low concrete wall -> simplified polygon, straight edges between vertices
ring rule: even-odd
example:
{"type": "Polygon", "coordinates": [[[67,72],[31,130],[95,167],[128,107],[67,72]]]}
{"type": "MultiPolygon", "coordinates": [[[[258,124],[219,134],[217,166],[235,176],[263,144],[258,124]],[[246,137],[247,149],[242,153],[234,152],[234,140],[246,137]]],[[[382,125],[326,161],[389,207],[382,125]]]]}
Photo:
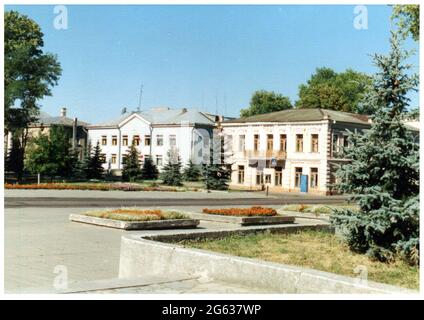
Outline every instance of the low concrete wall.
{"type": "MultiPolygon", "coordinates": [[[[121,254],[119,276],[124,278],[129,277],[137,277],[149,274],[167,274],[183,272],[195,276],[199,275],[216,280],[236,283],[257,288],[263,288],[272,293],[371,293],[375,294],[388,293],[417,293],[410,290],[392,286],[371,282],[366,285],[359,283],[358,279],[315,270],[245,258],[211,252],[203,250],[183,248],[177,245],[142,239],[140,236],[123,236],[121,244],[121,254]]],[[[154,239],[154,235],[149,238],[154,239]]]]}
{"type": "Polygon", "coordinates": [[[184,212],[192,218],[206,221],[210,221],[226,223],[231,223],[238,224],[243,226],[252,225],[261,225],[284,224],[289,224],[294,223],[296,217],[292,216],[252,216],[248,217],[236,216],[228,216],[224,215],[210,214],[190,212],[184,212]]]}
{"type": "Polygon", "coordinates": [[[200,221],[193,219],[177,219],[163,220],[141,221],[124,221],[109,219],[94,217],[78,214],[71,214],[69,218],[71,222],[72,221],[81,223],[90,224],[106,227],[127,230],[142,230],[165,229],[194,228],[196,228],[200,221]]]}

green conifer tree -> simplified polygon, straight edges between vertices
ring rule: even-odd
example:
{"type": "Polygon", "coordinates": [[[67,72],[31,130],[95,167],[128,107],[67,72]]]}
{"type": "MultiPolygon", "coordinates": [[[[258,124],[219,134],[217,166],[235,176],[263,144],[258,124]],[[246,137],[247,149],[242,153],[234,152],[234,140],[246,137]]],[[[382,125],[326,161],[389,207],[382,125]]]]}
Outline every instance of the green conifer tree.
{"type": "Polygon", "coordinates": [[[401,50],[397,33],[391,33],[391,50],[388,56],[374,55],[374,62],[378,68],[370,93],[364,101],[365,106],[375,111],[372,120],[371,128],[363,133],[354,132],[349,135],[349,147],[343,149],[343,154],[352,161],[341,166],[337,173],[339,183],[335,186],[338,190],[351,195],[351,200],[355,201],[360,208],[359,212],[348,210],[336,210],[331,219],[334,225],[344,233],[351,249],[368,255],[382,261],[392,260],[399,253],[411,263],[418,264],[419,236],[419,148],[417,134],[407,129],[402,120],[409,104],[408,92],[417,88],[417,76],[409,72],[410,66],[403,63],[409,53],[401,50]]]}
{"type": "Polygon", "coordinates": [[[122,177],[123,181],[128,181],[132,182],[137,180],[141,178],[141,173],[142,173],[140,161],[140,155],[137,149],[136,148],[134,143],[133,143],[130,148],[127,155],[125,155],[123,162],[123,166],[122,177]]]}
{"type": "Polygon", "coordinates": [[[201,168],[197,165],[195,165],[191,159],[190,159],[185,169],[184,168],[183,176],[185,181],[199,181],[202,175],[201,168]]]}
{"type": "Polygon", "coordinates": [[[167,154],[167,162],[163,169],[161,173],[161,179],[163,180],[163,184],[173,186],[181,186],[183,181],[183,177],[181,171],[182,166],[180,157],[177,150],[170,150],[167,154]]]}
{"type": "Polygon", "coordinates": [[[105,160],[101,153],[101,148],[99,142],[97,142],[97,143],[93,150],[88,159],[87,178],[90,179],[102,179],[104,175],[104,170],[103,165],[105,162],[105,160]]]}
{"type": "Polygon", "coordinates": [[[156,180],[158,177],[159,173],[157,168],[153,161],[150,157],[146,157],[144,161],[143,166],[141,170],[141,178],[145,180],[156,180]]]}

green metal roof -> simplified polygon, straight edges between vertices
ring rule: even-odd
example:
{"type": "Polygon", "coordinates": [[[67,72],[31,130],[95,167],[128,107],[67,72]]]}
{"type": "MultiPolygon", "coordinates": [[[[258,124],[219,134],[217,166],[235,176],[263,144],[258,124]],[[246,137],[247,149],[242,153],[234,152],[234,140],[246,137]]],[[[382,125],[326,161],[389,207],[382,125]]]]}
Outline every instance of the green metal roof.
{"type": "Polygon", "coordinates": [[[368,116],[364,115],[356,114],[325,109],[292,109],[258,115],[226,121],[223,124],[238,123],[270,122],[295,122],[318,121],[328,119],[343,122],[369,125],[368,116]]]}

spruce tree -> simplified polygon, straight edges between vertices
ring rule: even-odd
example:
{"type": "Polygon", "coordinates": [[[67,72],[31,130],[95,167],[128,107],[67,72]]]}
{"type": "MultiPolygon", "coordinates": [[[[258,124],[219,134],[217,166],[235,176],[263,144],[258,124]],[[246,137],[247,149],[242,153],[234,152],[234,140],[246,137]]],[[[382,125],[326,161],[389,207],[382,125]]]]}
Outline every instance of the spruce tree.
{"type": "Polygon", "coordinates": [[[223,163],[221,157],[221,163],[214,163],[213,156],[213,152],[211,149],[211,155],[209,163],[203,165],[202,172],[203,176],[203,180],[206,190],[229,190],[229,182],[231,178],[231,169],[223,163]]]}
{"type": "Polygon", "coordinates": [[[136,148],[134,143],[133,143],[130,148],[127,155],[125,155],[123,162],[123,166],[122,177],[123,181],[128,181],[132,182],[137,180],[141,178],[141,171],[140,158],[139,160],[140,155],[137,149],[136,148]]]}
{"type": "Polygon", "coordinates": [[[103,165],[105,162],[105,160],[101,153],[101,148],[99,143],[98,141],[96,145],[93,150],[93,151],[90,155],[89,160],[88,158],[87,177],[89,179],[102,179],[104,175],[104,170],[103,165]]]}
{"type": "Polygon", "coordinates": [[[191,159],[190,159],[185,169],[184,170],[183,176],[185,181],[199,181],[202,175],[201,170],[198,165],[195,165],[191,159]]]}
{"type": "Polygon", "coordinates": [[[145,180],[156,180],[158,177],[159,173],[157,168],[153,161],[150,157],[146,157],[144,161],[143,166],[141,170],[141,178],[145,180]]]}
{"type": "Polygon", "coordinates": [[[162,181],[163,179],[163,184],[173,186],[181,186],[183,181],[183,177],[181,171],[182,166],[180,157],[177,151],[173,150],[169,150],[167,154],[167,162],[162,171],[161,176],[162,181]]]}
{"type": "Polygon", "coordinates": [[[365,107],[374,111],[371,128],[362,133],[354,132],[349,135],[349,147],[343,149],[344,156],[352,162],[340,166],[337,172],[338,182],[336,187],[339,191],[350,194],[350,198],[359,205],[359,212],[348,210],[336,210],[331,219],[333,224],[343,232],[351,249],[382,261],[391,261],[398,253],[413,264],[418,264],[419,250],[419,147],[417,134],[407,129],[402,120],[409,104],[408,92],[417,88],[417,77],[409,72],[410,66],[403,63],[410,53],[401,50],[397,33],[391,33],[391,51],[387,56],[375,55],[374,62],[378,69],[373,79],[373,85],[364,102],[365,107]]]}

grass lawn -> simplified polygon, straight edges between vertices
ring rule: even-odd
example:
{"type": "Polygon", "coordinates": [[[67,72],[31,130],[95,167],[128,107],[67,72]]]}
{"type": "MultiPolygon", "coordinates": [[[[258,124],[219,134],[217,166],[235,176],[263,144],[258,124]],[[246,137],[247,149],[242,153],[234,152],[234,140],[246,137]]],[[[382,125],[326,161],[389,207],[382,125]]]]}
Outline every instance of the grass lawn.
{"type": "Polygon", "coordinates": [[[132,222],[141,221],[166,220],[181,219],[185,219],[189,217],[177,211],[151,210],[147,209],[129,208],[122,208],[120,209],[115,209],[95,211],[91,211],[83,213],[84,215],[94,217],[108,219],[124,221],[134,221],[132,222]]]}
{"type": "Polygon", "coordinates": [[[299,233],[289,234],[276,234],[264,233],[252,235],[236,236],[213,240],[194,240],[184,241],[180,243],[186,247],[202,249],[239,256],[253,258],[285,264],[299,266],[355,277],[354,269],[359,265],[366,266],[368,271],[368,280],[415,289],[419,289],[419,268],[410,266],[401,260],[388,264],[370,260],[367,256],[351,252],[345,244],[332,234],[316,231],[304,231],[299,233]]]}

